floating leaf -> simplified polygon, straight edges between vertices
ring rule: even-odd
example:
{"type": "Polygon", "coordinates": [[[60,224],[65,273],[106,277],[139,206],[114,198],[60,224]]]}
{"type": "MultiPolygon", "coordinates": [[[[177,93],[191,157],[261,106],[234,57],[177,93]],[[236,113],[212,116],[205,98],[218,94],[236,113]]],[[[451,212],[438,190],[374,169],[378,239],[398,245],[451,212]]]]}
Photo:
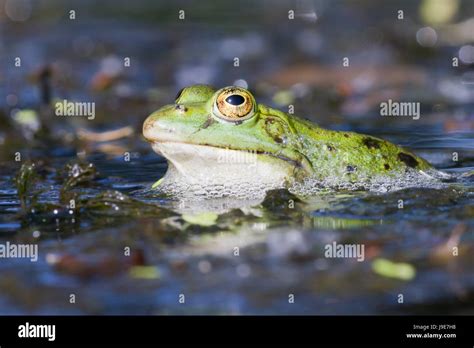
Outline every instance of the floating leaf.
{"type": "Polygon", "coordinates": [[[273,101],[277,104],[281,106],[291,104],[294,100],[295,97],[292,91],[286,90],[281,90],[283,91],[278,91],[273,97],[273,101]]]}
{"type": "Polygon", "coordinates": [[[441,24],[445,24],[451,22],[454,17],[458,12],[460,5],[458,0],[423,0],[419,8],[420,16],[425,23],[438,25],[441,24]]]}
{"type": "Polygon", "coordinates": [[[158,279],[160,276],[158,269],[154,266],[132,266],[129,271],[129,275],[134,278],[149,279],[158,279]]]}
{"type": "Polygon", "coordinates": [[[206,212],[207,213],[202,213],[194,215],[186,214],[182,215],[183,220],[191,224],[192,224],[209,227],[215,224],[218,218],[218,215],[214,213],[206,212]]]}
{"type": "Polygon", "coordinates": [[[38,115],[36,111],[35,110],[27,109],[23,109],[25,110],[20,110],[15,113],[13,117],[14,121],[19,125],[24,128],[34,133],[38,131],[40,127],[40,123],[38,115]]]}
{"type": "Polygon", "coordinates": [[[385,277],[394,278],[404,280],[410,280],[414,278],[416,273],[415,268],[411,264],[405,263],[399,263],[393,262],[387,259],[380,258],[373,260],[372,267],[373,271],[378,274],[385,277]]]}

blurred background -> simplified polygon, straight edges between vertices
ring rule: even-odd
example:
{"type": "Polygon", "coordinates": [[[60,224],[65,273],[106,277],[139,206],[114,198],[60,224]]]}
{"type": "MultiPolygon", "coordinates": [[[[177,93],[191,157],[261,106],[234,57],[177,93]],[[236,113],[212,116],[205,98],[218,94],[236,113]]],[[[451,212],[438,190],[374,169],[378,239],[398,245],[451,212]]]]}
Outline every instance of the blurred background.
{"type": "Polygon", "coordinates": [[[190,222],[172,210],[169,198],[148,195],[145,190],[165,173],[166,161],[153,153],[140,134],[145,117],[164,104],[170,104],[181,87],[199,83],[221,86],[237,85],[251,89],[259,102],[287,111],[292,104],[295,113],[331,129],[358,131],[382,137],[408,147],[444,171],[461,174],[474,169],[474,1],[450,0],[396,1],[184,1],[0,0],[0,238],[4,241],[40,243],[40,261],[0,259],[0,313],[78,314],[247,313],[271,314],[472,313],[474,295],[472,182],[456,188],[415,189],[383,195],[367,193],[333,193],[291,212],[284,209],[286,194],[271,197],[253,213],[236,209],[205,222],[190,222]],[[348,260],[329,261],[323,257],[323,246],[331,241],[366,243],[368,262],[359,263],[348,260]],[[380,103],[389,99],[421,103],[421,117],[380,117],[380,103]],[[53,103],[64,100],[95,103],[95,118],[54,116],[53,103]],[[20,166],[27,161],[35,164],[37,190],[28,204],[33,189],[20,166]],[[373,269],[373,262],[379,259],[394,261],[394,273],[373,269]],[[70,214],[66,204],[70,190],[83,205],[70,214]],[[453,261],[443,248],[463,242],[459,257],[453,261]],[[409,208],[401,212],[395,205],[401,195],[409,201],[409,208]],[[404,307],[395,300],[400,293],[406,294],[404,307]],[[133,256],[123,258],[123,249],[130,246],[133,256]],[[178,302],[178,294],[186,294],[186,306],[178,302]],[[288,304],[288,293],[295,294],[296,303],[288,304]],[[238,258],[233,255],[236,245],[241,249],[238,258]],[[69,300],[70,293],[77,295],[73,305],[69,300]]]}
{"type": "Polygon", "coordinates": [[[293,104],[297,113],[335,127],[364,118],[370,119],[366,126],[383,123],[387,127],[404,127],[404,121],[377,117],[380,102],[389,99],[421,101],[426,116],[419,122],[409,122],[409,128],[435,124],[443,131],[472,130],[472,122],[467,111],[459,107],[473,102],[472,76],[474,23],[472,2],[456,0],[388,1],[381,4],[375,1],[225,1],[218,4],[207,2],[177,1],[172,4],[158,1],[104,1],[99,4],[93,1],[2,1],[1,24],[2,95],[6,96],[3,111],[8,114],[26,108],[34,108],[43,103],[41,84],[49,84],[49,98],[95,101],[97,105],[97,119],[86,124],[93,127],[140,124],[144,115],[173,99],[179,88],[197,83],[207,83],[217,86],[241,84],[256,92],[261,101],[284,109],[293,104]],[[21,58],[21,67],[14,66],[16,56],[21,58]],[[349,58],[349,67],[343,67],[344,57],[349,58]],[[129,58],[130,66],[124,66],[124,58],[129,58]],[[239,58],[238,66],[234,66],[234,58],[239,58]],[[180,20],[180,10],[185,18],[180,20]]]}

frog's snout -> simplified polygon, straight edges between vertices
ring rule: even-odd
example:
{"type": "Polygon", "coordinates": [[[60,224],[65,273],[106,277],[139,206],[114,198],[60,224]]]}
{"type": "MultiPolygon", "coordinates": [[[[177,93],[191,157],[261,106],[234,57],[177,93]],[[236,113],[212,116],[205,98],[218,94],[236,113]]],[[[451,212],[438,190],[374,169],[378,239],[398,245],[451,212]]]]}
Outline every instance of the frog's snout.
{"type": "Polygon", "coordinates": [[[160,140],[160,134],[165,130],[163,126],[160,121],[160,113],[158,112],[154,112],[154,113],[147,117],[148,118],[144,121],[143,128],[143,135],[147,141],[151,142],[155,142],[160,140]]]}
{"type": "Polygon", "coordinates": [[[143,124],[143,135],[147,141],[154,141],[153,138],[153,127],[154,121],[149,117],[148,117],[143,124]]]}
{"type": "Polygon", "coordinates": [[[152,142],[156,141],[155,137],[154,136],[155,122],[155,118],[153,113],[152,115],[148,116],[143,125],[143,135],[144,137],[147,141],[152,142]]]}
{"type": "Polygon", "coordinates": [[[148,142],[155,142],[164,141],[175,131],[169,121],[169,111],[171,107],[165,107],[161,109],[156,111],[147,117],[143,124],[143,135],[148,142]]]}

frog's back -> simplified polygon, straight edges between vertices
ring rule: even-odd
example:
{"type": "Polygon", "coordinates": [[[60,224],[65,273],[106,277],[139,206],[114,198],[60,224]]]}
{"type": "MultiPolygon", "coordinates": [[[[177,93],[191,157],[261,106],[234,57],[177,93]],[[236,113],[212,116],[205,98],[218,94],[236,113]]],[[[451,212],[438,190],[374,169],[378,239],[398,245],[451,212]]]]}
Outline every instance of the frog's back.
{"type": "Polygon", "coordinates": [[[292,123],[295,131],[295,145],[299,147],[299,151],[305,155],[312,165],[315,173],[322,178],[333,176],[345,177],[350,181],[362,180],[376,176],[392,176],[399,173],[432,170],[431,165],[424,159],[403,148],[385,140],[371,136],[352,132],[326,130],[316,125],[298,118],[294,118],[292,123]]]}

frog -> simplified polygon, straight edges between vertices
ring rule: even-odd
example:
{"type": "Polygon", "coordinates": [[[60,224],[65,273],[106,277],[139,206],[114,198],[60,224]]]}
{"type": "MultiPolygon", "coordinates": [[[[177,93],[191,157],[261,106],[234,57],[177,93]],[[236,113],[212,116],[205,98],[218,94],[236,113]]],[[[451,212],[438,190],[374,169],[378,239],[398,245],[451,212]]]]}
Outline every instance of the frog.
{"type": "Polygon", "coordinates": [[[218,89],[208,85],[193,85],[180,90],[172,104],[165,105],[148,116],[143,124],[143,135],[155,152],[166,158],[168,165],[167,173],[153,187],[172,187],[178,184],[187,191],[201,191],[233,195],[242,192],[265,192],[269,190],[294,187],[309,182],[321,186],[356,185],[369,183],[377,179],[398,178],[410,175],[433,177],[434,167],[426,160],[407,149],[380,138],[355,132],[326,129],[306,119],[279,110],[257,102],[255,97],[248,89],[237,86],[229,86],[218,89]]]}

